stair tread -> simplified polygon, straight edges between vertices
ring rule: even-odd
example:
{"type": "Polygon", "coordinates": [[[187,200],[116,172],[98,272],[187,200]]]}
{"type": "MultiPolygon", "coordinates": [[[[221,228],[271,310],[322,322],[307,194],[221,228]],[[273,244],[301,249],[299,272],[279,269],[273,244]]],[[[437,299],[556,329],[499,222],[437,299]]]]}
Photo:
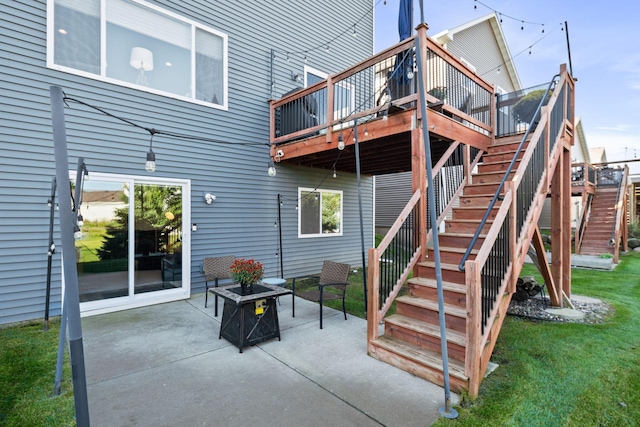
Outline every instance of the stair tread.
{"type": "MultiPolygon", "coordinates": [[[[460,271],[457,264],[444,263],[440,262],[441,269],[447,270],[451,270],[460,271]]],[[[430,260],[426,260],[424,261],[418,262],[419,265],[429,267],[434,267],[435,265],[435,261],[430,260]]]]}
{"type": "MultiPolygon", "coordinates": [[[[438,302],[429,300],[424,298],[416,297],[408,295],[404,295],[397,298],[395,300],[401,302],[418,307],[419,307],[437,312],[439,311],[438,302]]],[[[458,317],[462,318],[466,318],[467,313],[465,309],[445,303],[444,306],[445,313],[458,317]]]]}
{"type": "MultiPolygon", "coordinates": [[[[460,223],[477,223],[479,224],[482,218],[474,219],[467,219],[463,218],[461,219],[447,219],[446,222],[451,223],[457,222],[460,223]]],[[[487,218],[486,223],[493,223],[493,219],[488,219],[487,218]]]]}
{"type": "MultiPolygon", "coordinates": [[[[432,324],[424,321],[399,314],[394,314],[384,319],[385,323],[393,324],[408,329],[412,330],[421,334],[427,335],[439,338],[441,337],[439,325],[432,324]]],[[[447,329],[446,332],[446,341],[465,347],[466,345],[466,335],[460,332],[447,329]]]]}
{"type": "MultiPolygon", "coordinates": [[[[444,290],[465,294],[468,292],[466,286],[455,282],[442,281],[442,286],[444,290]]],[[[432,279],[420,277],[415,277],[408,280],[409,283],[433,288],[437,288],[437,283],[435,279],[432,279]]]]}
{"type": "MultiPolygon", "coordinates": [[[[441,252],[451,252],[463,254],[467,251],[467,247],[461,247],[443,246],[439,246],[440,253],[441,252]]],[[[474,249],[469,253],[476,255],[479,251],[479,249],[474,249]]],[[[428,246],[428,250],[434,251],[432,246],[428,246]]]]}
{"type": "MultiPolygon", "coordinates": [[[[442,355],[424,348],[416,346],[390,336],[384,335],[371,342],[373,344],[389,351],[400,355],[406,358],[441,372],[443,368],[443,364],[442,355]]],[[[449,374],[464,381],[468,381],[468,378],[465,374],[464,363],[451,359],[448,360],[449,369],[449,374]]]]}
{"type": "MultiPolygon", "coordinates": [[[[473,237],[474,233],[454,232],[447,232],[445,231],[444,233],[440,233],[437,235],[441,236],[462,237],[473,237]]],[[[480,238],[486,238],[486,234],[481,234],[477,237],[480,238]]]]}

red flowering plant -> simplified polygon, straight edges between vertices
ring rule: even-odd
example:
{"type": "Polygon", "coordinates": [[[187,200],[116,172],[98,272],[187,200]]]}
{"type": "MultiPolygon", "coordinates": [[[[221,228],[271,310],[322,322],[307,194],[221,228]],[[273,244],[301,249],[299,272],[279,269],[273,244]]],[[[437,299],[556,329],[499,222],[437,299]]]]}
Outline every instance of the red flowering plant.
{"type": "Polygon", "coordinates": [[[262,279],[264,271],[263,265],[259,262],[252,259],[237,258],[230,266],[230,275],[232,279],[239,284],[250,285],[258,282],[262,279]]]}

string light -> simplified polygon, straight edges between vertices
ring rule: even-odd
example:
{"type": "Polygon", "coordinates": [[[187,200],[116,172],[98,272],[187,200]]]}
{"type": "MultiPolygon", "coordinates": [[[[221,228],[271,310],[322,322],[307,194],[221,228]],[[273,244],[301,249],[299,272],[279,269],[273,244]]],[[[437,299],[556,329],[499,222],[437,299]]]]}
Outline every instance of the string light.
{"type": "Polygon", "coordinates": [[[499,74],[502,66],[507,66],[508,62],[512,62],[517,57],[521,55],[525,52],[532,53],[532,47],[536,45],[550,35],[559,28],[562,32],[564,29],[564,25],[565,24],[561,23],[549,32],[546,33],[528,47],[522,50],[516,54],[510,57],[508,61],[500,64],[484,72],[479,76],[484,76],[496,69],[499,74]]]}
{"type": "MultiPolygon", "coordinates": [[[[524,25],[526,24],[544,26],[544,24],[542,23],[533,22],[525,20],[512,16],[503,13],[495,9],[479,0],[474,0],[474,9],[477,9],[477,3],[481,4],[481,5],[490,10],[498,14],[499,18],[499,21],[502,25],[503,21],[503,16],[510,19],[514,21],[519,21],[521,25],[521,30],[524,31],[524,25]]],[[[544,29],[542,31],[544,34],[544,29]]]]}
{"type": "Polygon", "coordinates": [[[340,151],[344,150],[345,146],[345,144],[342,131],[341,131],[338,137],[338,142],[337,147],[340,151]]]}
{"type": "Polygon", "coordinates": [[[154,129],[149,130],[149,131],[151,135],[150,141],[149,150],[146,157],[145,170],[148,172],[153,173],[156,169],[155,157],[155,153],[153,152],[152,147],[153,137],[155,133],[154,129]]]}
{"type": "MultiPolygon", "coordinates": [[[[291,50],[286,51],[287,59],[289,58],[289,55],[303,54],[304,61],[307,62],[307,54],[324,48],[329,52],[331,43],[332,43],[347,33],[351,32],[352,36],[356,38],[357,34],[356,25],[363,20],[368,16],[371,15],[376,6],[378,6],[382,0],[377,0],[375,4],[358,18],[355,23],[350,24],[340,33],[331,39],[314,46],[306,49],[302,49],[297,51],[291,50]]],[[[386,6],[387,2],[384,0],[383,4],[386,6]]]]}

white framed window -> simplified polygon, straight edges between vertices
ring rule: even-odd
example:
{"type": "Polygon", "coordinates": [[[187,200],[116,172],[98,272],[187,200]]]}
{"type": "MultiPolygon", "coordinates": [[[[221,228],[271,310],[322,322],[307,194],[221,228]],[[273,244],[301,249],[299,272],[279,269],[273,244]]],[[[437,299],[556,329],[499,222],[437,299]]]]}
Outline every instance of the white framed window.
{"type": "Polygon", "coordinates": [[[298,188],[299,207],[298,212],[298,227],[299,233],[298,237],[302,238],[313,237],[342,236],[343,230],[343,192],[338,190],[313,189],[307,188],[298,188]]]}
{"type": "Polygon", "coordinates": [[[48,0],[47,23],[47,67],[62,71],[217,108],[226,109],[228,105],[228,40],[227,35],[141,0],[48,0]]]}

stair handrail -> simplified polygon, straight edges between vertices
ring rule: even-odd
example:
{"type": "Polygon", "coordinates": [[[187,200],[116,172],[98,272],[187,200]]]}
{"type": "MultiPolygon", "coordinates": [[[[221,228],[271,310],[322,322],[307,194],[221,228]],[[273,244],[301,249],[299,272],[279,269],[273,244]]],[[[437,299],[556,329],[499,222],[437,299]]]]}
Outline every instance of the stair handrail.
{"type": "MultiPolygon", "coordinates": [[[[417,189],[412,196],[390,229],[377,247],[368,249],[368,267],[367,271],[369,284],[367,299],[367,330],[368,342],[378,338],[378,329],[379,319],[383,318],[415,265],[418,261],[422,252],[422,247],[418,243],[407,265],[383,304],[383,307],[379,308],[380,302],[380,262],[381,255],[387,248],[420,201],[423,200],[420,189],[417,189]]],[[[417,231],[414,224],[414,233],[417,231]]],[[[415,221],[416,224],[421,221],[415,221]]]]}
{"type": "Polygon", "coordinates": [[[592,203],[593,199],[593,194],[588,193],[586,202],[581,214],[580,218],[578,222],[578,227],[576,227],[575,240],[575,252],[579,254],[583,238],[586,225],[590,216],[592,203]]]}
{"type": "Polygon", "coordinates": [[[628,165],[625,164],[621,178],[618,185],[615,209],[614,221],[612,233],[611,244],[613,244],[614,254],[613,262],[617,263],[619,258],[619,251],[620,243],[619,245],[621,230],[621,223],[624,219],[622,215],[625,205],[624,201],[626,194],[626,184],[628,180],[628,165]],[[621,191],[624,186],[625,191],[621,191]]]}
{"type": "Polygon", "coordinates": [[[518,147],[492,199],[473,237],[458,266],[459,271],[465,271],[465,263],[472,251],[475,244],[481,233],[484,226],[490,215],[493,208],[500,197],[500,193],[509,177],[510,174],[527,140],[535,122],[540,115],[541,110],[551,89],[556,84],[561,74],[556,74],[552,79],[547,88],[540,102],[518,147]]]}

